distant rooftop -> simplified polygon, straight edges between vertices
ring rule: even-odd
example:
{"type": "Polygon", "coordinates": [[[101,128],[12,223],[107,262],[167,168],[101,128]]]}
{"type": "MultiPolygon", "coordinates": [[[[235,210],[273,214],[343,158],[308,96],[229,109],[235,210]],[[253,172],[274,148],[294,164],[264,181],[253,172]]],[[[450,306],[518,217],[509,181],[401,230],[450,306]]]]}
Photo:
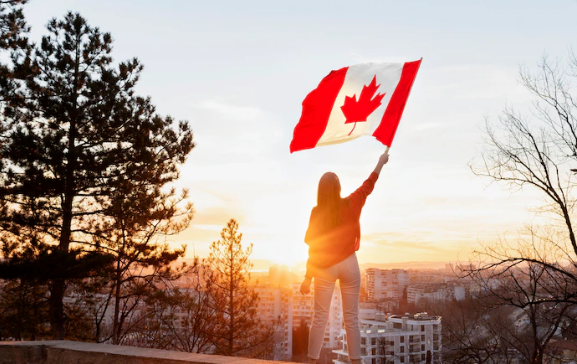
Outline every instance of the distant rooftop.
{"type": "Polygon", "coordinates": [[[390,319],[402,320],[404,318],[408,318],[409,320],[428,321],[435,321],[441,319],[441,316],[435,316],[429,315],[425,312],[415,314],[395,315],[391,315],[386,318],[384,314],[379,318],[378,316],[374,319],[362,319],[359,321],[363,324],[366,324],[376,326],[382,326],[387,323],[387,320],[390,319]]]}
{"type": "Polygon", "coordinates": [[[411,320],[437,320],[441,318],[441,316],[436,316],[428,315],[427,312],[420,312],[422,313],[411,314],[407,313],[403,315],[392,315],[388,317],[391,318],[398,319],[407,318],[411,320]]]}

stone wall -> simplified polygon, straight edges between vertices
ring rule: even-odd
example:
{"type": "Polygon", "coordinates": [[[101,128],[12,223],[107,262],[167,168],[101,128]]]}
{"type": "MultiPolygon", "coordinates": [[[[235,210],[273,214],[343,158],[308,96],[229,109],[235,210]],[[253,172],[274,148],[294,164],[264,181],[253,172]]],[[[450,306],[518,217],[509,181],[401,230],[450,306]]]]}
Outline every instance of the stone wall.
{"type": "Polygon", "coordinates": [[[288,363],[282,362],[213,355],[185,353],[180,352],[132,347],[68,341],[29,341],[27,342],[0,342],[0,364],[107,364],[111,363],[118,364],[183,364],[187,363],[210,364],[255,364],[288,363]]]}

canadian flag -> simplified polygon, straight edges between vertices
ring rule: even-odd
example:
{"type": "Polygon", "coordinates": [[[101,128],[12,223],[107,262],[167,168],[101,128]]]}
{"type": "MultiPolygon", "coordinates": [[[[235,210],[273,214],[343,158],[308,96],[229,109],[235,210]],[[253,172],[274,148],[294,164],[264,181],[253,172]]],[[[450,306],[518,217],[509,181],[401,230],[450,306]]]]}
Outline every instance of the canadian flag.
{"type": "Polygon", "coordinates": [[[290,145],[290,152],[349,141],[364,135],[371,135],[390,148],[421,61],[421,60],[403,63],[374,63],[360,64],[333,71],[322,80],[316,89],[310,92],[302,103],[302,115],[294,130],[293,139],[290,145]]]}

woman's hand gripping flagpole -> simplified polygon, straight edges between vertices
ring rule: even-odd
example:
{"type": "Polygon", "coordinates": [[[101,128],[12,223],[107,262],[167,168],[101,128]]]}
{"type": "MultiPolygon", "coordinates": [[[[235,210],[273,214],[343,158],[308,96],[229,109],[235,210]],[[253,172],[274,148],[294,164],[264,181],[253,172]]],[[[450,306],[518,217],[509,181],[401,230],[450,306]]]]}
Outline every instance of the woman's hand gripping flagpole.
{"type": "Polygon", "coordinates": [[[385,151],[379,158],[377,165],[374,170],[374,173],[380,174],[381,171],[383,166],[387,163],[389,159],[389,155],[388,153],[390,148],[388,147],[390,146],[386,146],[385,151]]]}

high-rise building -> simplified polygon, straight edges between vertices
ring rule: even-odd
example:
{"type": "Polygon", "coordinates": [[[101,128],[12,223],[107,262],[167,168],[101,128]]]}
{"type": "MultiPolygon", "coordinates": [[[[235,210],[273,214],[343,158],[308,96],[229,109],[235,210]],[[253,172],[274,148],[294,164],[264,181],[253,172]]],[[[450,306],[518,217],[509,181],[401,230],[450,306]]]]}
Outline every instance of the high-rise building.
{"type": "MultiPolygon", "coordinates": [[[[303,324],[310,328],[312,320],[312,315],[314,307],[314,302],[312,293],[307,295],[300,294],[300,283],[293,283],[292,288],[292,311],[293,327],[296,328],[300,327],[303,324]]],[[[311,285],[311,290],[314,290],[313,285],[311,285]]]]}
{"type": "Polygon", "coordinates": [[[343,327],[342,299],[339,284],[337,283],[334,290],[329,314],[329,320],[325,331],[325,335],[323,343],[323,347],[332,348],[338,347],[340,343],[341,331],[343,327]]]}
{"type": "Polygon", "coordinates": [[[365,272],[365,283],[369,302],[376,302],[383,299],[398,299],[402,298],[404,289],[409,285],[409,274],[407,270],[399,269],[384,270],[376,268],[368,268],[365,272]]]}
{"type": "MultiPolygon", "coordinates": [[[[361,320],[361,356],[366,364],[376,364],[384,362],[397,364],[404,363],[427,363],[427,356],[431,359],[430,363],[441,364],[441,316],[430,316],[424,312],[413,315],[393,315],[385,318],[383,314],[377,314],[374,320],[361,320]]],[[[334,364],[341,364],[350,363],[348,356],[348,350],[346,342],[346,334],[343,329],[342,348],[333,351],[337,356],[334,364]]]]}
{"type": "Polygon", "coordinates": [[[292,353],[292,335],[293,331],[292,306],[292,293],[290,289],[274,286],[268,283],[264,283],[255,287],[255,290],[259,296],[259,303],[257,309],[258,315],[262,323],[267,327],[278,327],[274,337],[275,346],[274,355],[274,360],[290,360],[292,353]]]}
{"type": "MultiPolygon", "coordinates": [[[[329,320],[325,332],[325,336],[323,342],[323,347],[330,348],[338,347],[340,340],[341,330],[343,326],[342,303],[340,289],[337,283],[333,294],[329,316],[329,320]]],[[[293,327],[299,327],[303,322],[310,328],[312,322],[314,307],[314,285],[311,285],[311,293],[303,296],[300,292],[300,283],[293,283],[293,313],[292,317],[293,321],[293,327]]]]}

